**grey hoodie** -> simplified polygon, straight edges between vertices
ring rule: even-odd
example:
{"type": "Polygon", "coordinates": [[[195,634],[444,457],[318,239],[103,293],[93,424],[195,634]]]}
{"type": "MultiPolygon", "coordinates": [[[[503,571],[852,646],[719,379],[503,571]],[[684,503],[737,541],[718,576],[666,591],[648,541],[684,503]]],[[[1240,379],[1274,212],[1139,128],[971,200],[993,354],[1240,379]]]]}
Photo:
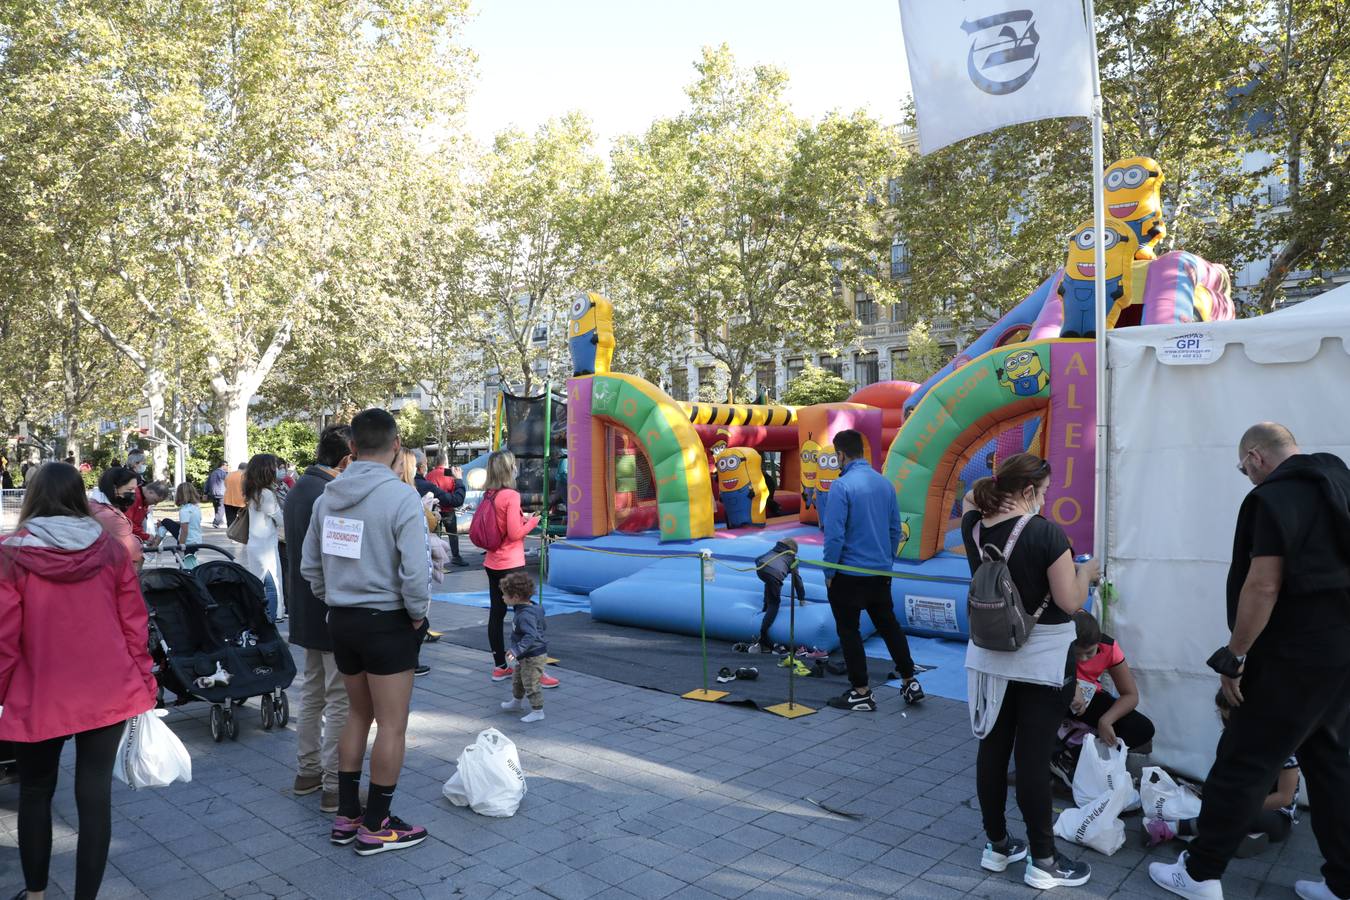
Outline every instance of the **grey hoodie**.
{"type": "Polygon", "coordinates": [[[429,602],[429,581],[427,565],[427,530],[422,504],[415,489],[399,480],[388,466],[357,460],[328,485],[314,505],[310,525],[304,539],[301,573],[310,584],[314,594],[330,607],[358,607],[382,610],[404,609],[412,619],[425,619],[429,602]]]}
{"type": "Polygon", "coordinates": [[[92,545],[104,531],[96,520],[91,517],[58,516],[54,517],[35,517],[24,523],[23,528],[29,534],[11,538],[4,543],[10,546],[44,547],[70,551],[83,550],[92,545]]]}

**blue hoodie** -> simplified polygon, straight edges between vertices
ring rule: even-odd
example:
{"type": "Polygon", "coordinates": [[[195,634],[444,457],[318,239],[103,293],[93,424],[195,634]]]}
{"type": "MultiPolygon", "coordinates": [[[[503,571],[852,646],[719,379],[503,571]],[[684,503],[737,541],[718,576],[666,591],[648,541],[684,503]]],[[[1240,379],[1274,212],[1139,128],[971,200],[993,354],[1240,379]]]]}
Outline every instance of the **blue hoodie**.
{"type": "MultiPolygon", "coordinates": [[[[901,525],[896,494],[891,482],[871,467],[864,458],[850,461],[830,491],[830,499],[825,511],[823,559],[827,562],[890,572],[901,540],[901,525]]],[[[826,576],[832,575],[833,570],[826,570],[826,576]]]]}

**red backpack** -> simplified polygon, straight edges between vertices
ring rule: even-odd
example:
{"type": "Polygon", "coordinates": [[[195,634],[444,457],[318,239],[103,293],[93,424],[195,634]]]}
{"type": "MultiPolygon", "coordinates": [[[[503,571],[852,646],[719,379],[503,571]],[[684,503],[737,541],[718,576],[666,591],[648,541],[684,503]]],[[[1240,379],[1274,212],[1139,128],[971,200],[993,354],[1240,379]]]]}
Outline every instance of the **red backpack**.
{"type": "Polygon", "coordinates": [[[489,552],[498,550],[504,542],[505,537],[498,519],[498,512],[495,502],[497,490],[485,492],[482,502],[478,504],[471,521],[468,534],[470,541],[479,548],[489,552]]]}

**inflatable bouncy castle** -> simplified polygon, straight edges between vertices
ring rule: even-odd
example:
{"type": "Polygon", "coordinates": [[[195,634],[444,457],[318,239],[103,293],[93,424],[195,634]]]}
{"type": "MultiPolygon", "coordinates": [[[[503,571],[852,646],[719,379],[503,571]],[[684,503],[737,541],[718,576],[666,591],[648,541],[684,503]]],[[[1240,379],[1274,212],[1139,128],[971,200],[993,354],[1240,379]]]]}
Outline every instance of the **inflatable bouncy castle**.
{"type": "MultiPolygon", "coordinates": [[[[1052,480],[1043,514],[1064,526],[1077,554],[1093,552],[1095,400],[1094,230],[1085,224],[1067,237],[1065,263],[924,383],[886,382],[866,386],[844,402],[799,408],[767,404],[681,403],[642,378],[610,371],[612,313],[608,300],[594,293],[576,300],[572,336],[574,375],[567,388],[567,541],[550,550],[549,581],[558,588],[588,594],[596,620],[691,634],[699,633],[703,597],[708,635],[727,640],[752,640],[759,630],[762,590],[751,564],[783,537],[795,538],[803,561],[821,558],[820,525],[839,466],[832,440],[844,428],[863,434],[866,459],[894,485],[903,521],[891,575],[896,616],[910,633],[966,639],[965,598],[970,574],[958,531],[961,500],[972,481],[989,474],[999,458],[1029,450],[1050,460],[1052,480]],[[706,549],[718,564],[709,571],[696,556],[706,549]]],[[[1106,224],[1107,328],[1234,318],[1227,270],[1181,250],[1160,254],[1162,170],[1154,160],[1138,157],[1115,162],[1104,174],[1109,214],[1106,224]]],[[[838,643],[820,568],[803,567],[808,605],[796,611],[796,642],[831,649],[838,643]]],[[[770,629],[774,641],[788,641],[786,616],[770,629]]]]}

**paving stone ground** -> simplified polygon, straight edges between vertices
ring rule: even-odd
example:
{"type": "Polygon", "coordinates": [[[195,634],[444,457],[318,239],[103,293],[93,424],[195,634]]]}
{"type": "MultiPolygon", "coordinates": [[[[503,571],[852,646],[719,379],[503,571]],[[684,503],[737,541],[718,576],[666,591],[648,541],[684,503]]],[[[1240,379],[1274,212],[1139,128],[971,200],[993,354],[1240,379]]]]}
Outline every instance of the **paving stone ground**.
{"type": "MultiPolygon", "coordinates": [[[[434,670],[416,682],[405,767],[394,804],[396,814],[428,828],[433,837],[417,848],[364,859],[327,842],[330,817],[318,812],[318,794],[296,798],[288,792],[295,773],[294,723],[284,731],[262,732],[256,702],[245,708],[238,741],[213,744],[204,703],[175,709],[167,720],[194,755],[194,782],[138,793],[114,784],[114,837],[102,898],[198,898],[599,898],[968,897],[1019,898],[1037,894],[1021,883],[1021,865],[995,876],[979,869],[981,830],[973,777],[974,749],[963,704],[936,698],[907,710],[895,689],[879,688],[880,708],[875,714],[824,711],[793,721],[742,708],[699,703],[563,670],[561,688],[546,693],[546,721],[526,726],[497,708],[510,688],[488,681],[488,655],[442,643],[426,646],[423,658],[434,670]],[[440,794],[461,750],[490,725],[517,742],[529,792],[516,817],[493,820],[450,805],[440,794]],[[855,820],[827,812],[812,801],[859,814],[855,820]]],[[[1316,876],[1321,860],[1305,817],[1288,843],[1254,860],[1234,861],[1224,882],[1227,897],[1293,897],[1293,880],[1316,876]]],[[[1128,843],[1111,858],[1080,848],[1062,848],[1092,862],[1094,877],[1084,888],[1060,890],[1062,896],[1127,899],[1166,896],[1148,880],[1147,862],[1175,858],[1176,849],[1144,851],[1137,817],[1127,820],[1128,843]]],[[[71,789],[73,750],[68,750],[55,806],[55,840],[50,897],[67,897],[73,886],[76,814],[71,789]]],[[[15,836],[17,786],[0,786],[0,896],[7,898],[22,887],[15,836]]],[[[485,612],[438,602],[431,616],[438,627],[450,628],[485,621],[485,612]]],[[[481,570],[457,576],[453,590],[481,588],[481,570]]],[[[1022,833],[1009,790],[1011,828],[1022,833]]]]}

